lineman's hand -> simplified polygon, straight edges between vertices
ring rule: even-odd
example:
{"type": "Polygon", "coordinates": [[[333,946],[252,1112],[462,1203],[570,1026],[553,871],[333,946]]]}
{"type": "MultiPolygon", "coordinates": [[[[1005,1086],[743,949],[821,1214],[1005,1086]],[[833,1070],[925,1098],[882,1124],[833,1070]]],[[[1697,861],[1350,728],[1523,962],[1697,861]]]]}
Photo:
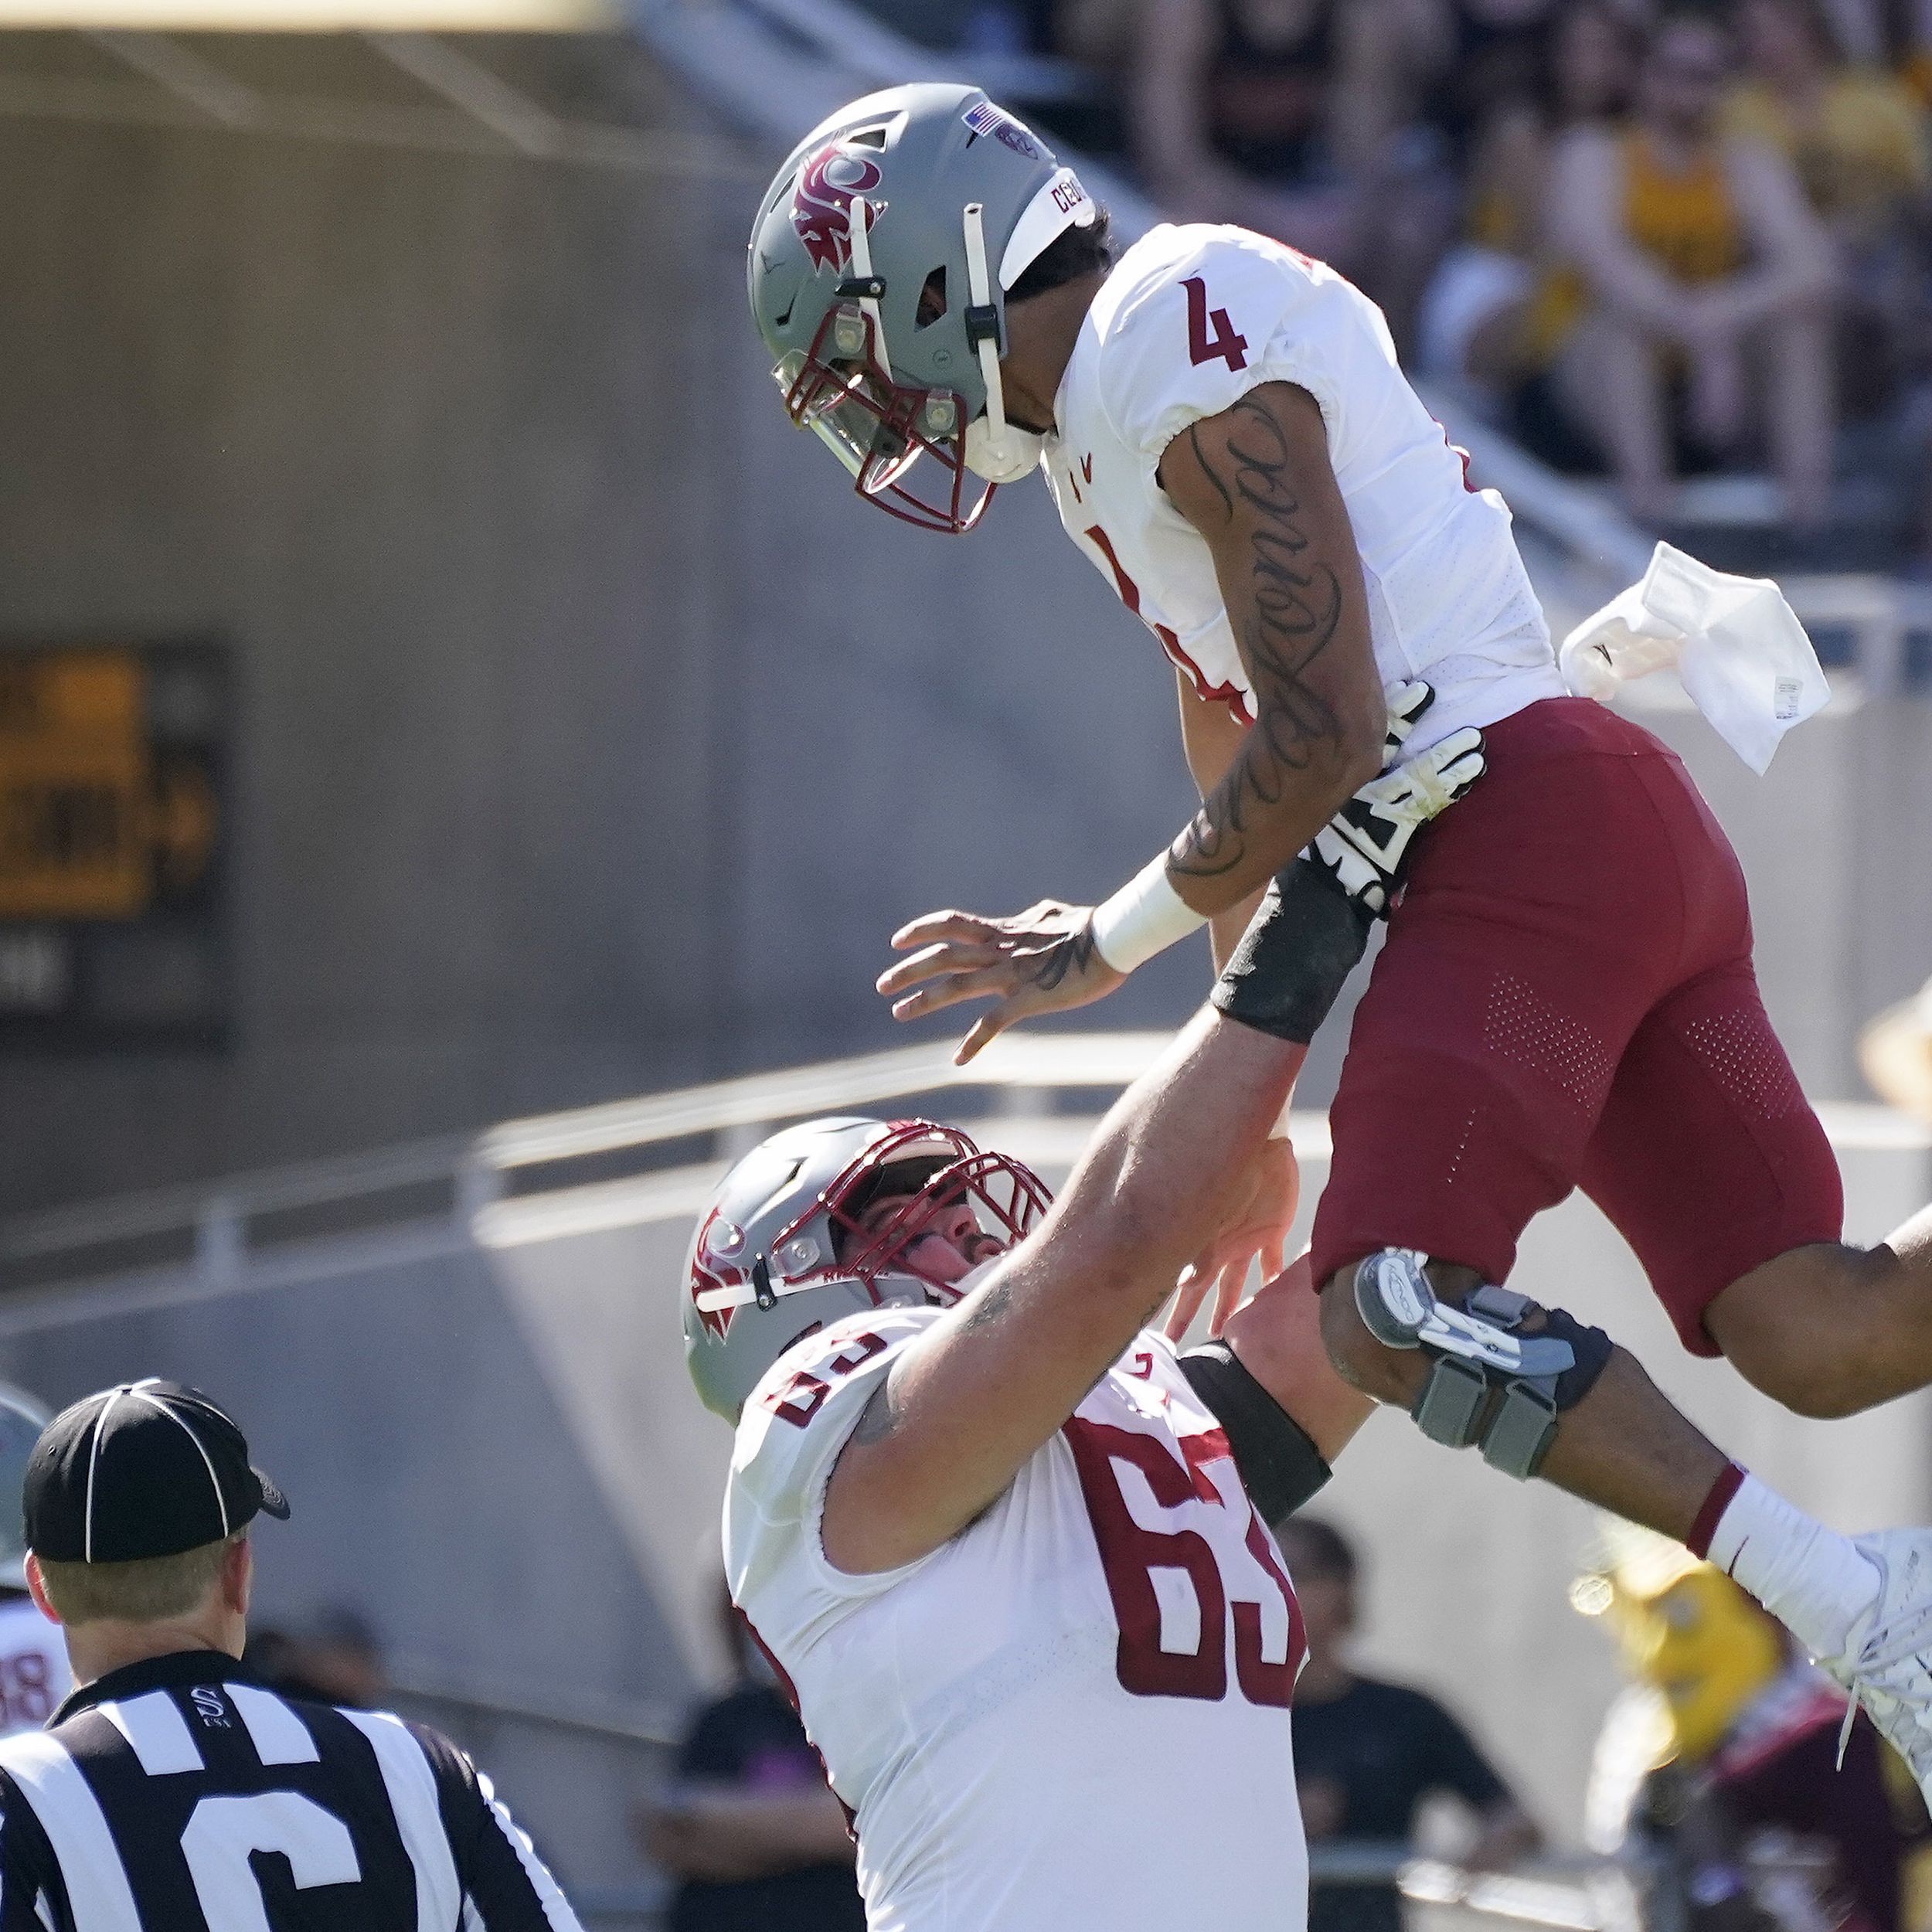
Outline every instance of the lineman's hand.
{"type": "Polygon", "coordinates": [[[1020,913],[1002,918],[947,910],[929,914],[902,927],[892,938],[893,948],[910,954],[879,977],[876,988],[892,1000],[894,1018],[906,1020],[972,999],[991,998],[997,1003],[978,1020],[955,1054],[955,1063],[964,1064],[1007,1026],[1033,1015],[1071,1009],[1098,1000],[1124,983],[1125,976],[1109,966],[1097,949],[1091,932],[1091,908],[1043,900],[1020,913]]]}
{"type": "Polygon", "coordinates": [[[1237,1305],[1252,1263],[1258,1257],[1264,1283],[1281,1273],[1285,1244],[1298,1202],[1298,1168],[1287,1139],[1267,1140],[1250,1161],[1243,1186],[1217,1233],[1182,1276],[1163,1328],[1169,1340],[1180,1342],[1212,1289],[1215,1294],[1208,1332],[1217,1338],[1237,1305]]]}

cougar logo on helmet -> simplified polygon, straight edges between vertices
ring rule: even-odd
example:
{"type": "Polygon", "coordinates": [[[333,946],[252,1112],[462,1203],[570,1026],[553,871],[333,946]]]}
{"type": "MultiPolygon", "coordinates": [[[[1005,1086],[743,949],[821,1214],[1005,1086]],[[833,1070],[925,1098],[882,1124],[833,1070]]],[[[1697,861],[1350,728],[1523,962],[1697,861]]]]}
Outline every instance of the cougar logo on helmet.
{"type": "Polygon", "coordinates": [[[716,1209],[708,1217],[697,1242],[692,1262],[689,1290],[701,1327],[719,1340],[726,1339],[736,1308],[730,1306],[708,1310],[697,1305],[699,1297],[708,1291],[741,1285],[747,1277],[733,1258],[744,1251],[744,1233],[733,1223],[721,1219],[716,1209]]]}
{"type": "MultiPolygon", "coordinates": [[[[842,148],[835,141],[811,158],[801,168],[794,195],[791,220],[817,269],[844,270],[851,258],[850,206],[853,195],[868,195],[883,179],[879,166],[866,155],[842,148]]],[[[885,205],[869,202],[868,230],[885,205]]]]}

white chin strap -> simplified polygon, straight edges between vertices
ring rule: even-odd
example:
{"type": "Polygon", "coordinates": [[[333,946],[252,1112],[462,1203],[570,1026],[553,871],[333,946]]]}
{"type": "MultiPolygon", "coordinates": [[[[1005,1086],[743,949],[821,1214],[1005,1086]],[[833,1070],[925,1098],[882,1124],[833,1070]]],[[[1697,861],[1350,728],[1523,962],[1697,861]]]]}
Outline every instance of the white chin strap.
{"type": "MultiPolygon", "coordinates": [[[[981,338],[975,345],[988,398],[985,414],[969,423],[964,436],[964,459],[968,468],[985,480],[998,485],[1019,481],[1039,463],[1044,439],[1009,423],[1005,416],[997,338],[990,332],[981,338]]],[[[969,301],[975,308],[988,309],[993,306],[993,292],[983,233],[983,204],[968,203],[964,209],[964,231],[968,266],[969,301]]]]}
{"type": "MultiPolygon", "coordinates": [[[[874,272],[869,253],[868,206],[862,196],[854,193],[849,205],[850,265],[855,279],[866,283],[872,281],[874,272]]],[[[860,297],[858,305],[872,325],[874,347],[881,370],[890,380],[891,366],[882,315],[876,300],[870,297],[860,297]]]]}

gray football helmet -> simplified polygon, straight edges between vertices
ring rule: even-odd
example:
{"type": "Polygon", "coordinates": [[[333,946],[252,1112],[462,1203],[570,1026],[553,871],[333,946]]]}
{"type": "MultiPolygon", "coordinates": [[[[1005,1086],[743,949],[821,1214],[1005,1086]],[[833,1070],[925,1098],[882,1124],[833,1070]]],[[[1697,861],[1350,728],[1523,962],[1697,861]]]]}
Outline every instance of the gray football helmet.
{"type": "Polygon", "coordinates": [[[882,1306],[947,1305],[959,1298],[962,1284],[921,1270],[913,1254],[937,1214],[969,1205],[990,1259],[1021,1240],[1044,1213],[1050,1198],[1039,1179],[1017,1162],[981,1150],[963,1132],[922,1119],[889,1122],[841,1115],[782,1129],[742,1158],[724,1178],[702,1216],[687,1256],[682,1318],[687,1366],[705,1405],[733,1423],[764,1372],[796,1342],[843,1315],[882,1306]],[[881,1224],[867,1226],[867,1209],[883,1196],[903,1196],[903,1203],[881,1224]]]}
{"type": "Polygon", "coordinates": [[[973,527],[998,483],[1019,480],[1038,461],[1041,441],[1007,421],[998,360],[1005,348],[1005,291],[1067,227],[1091,225],[1099,212],[1075,176],[1031,131],[974,87],[932,83],[891,88],[852,103],[811,132],[784,164],[762,201],[747,253],[750,304],[794,423],[813,430],[853,478],[861,496],[920,526],[957,533],[973,527]],[[922,455],[931,459],[920,481],[936,485],[921,495],[908,481],[922,455]],[[968,502],[969,470],[988,486],[968,502]]]}
{"type": "Polygon", "coordinates": [[[52,1412],[35,1397],[14,1385],[0,1383],[0,1589],[19,1590],[26,1589],[24,1564],[26,1551],[24,1519],[24,1483],[28,1461],[36,1442],[52,1418],[52,1412]]]}

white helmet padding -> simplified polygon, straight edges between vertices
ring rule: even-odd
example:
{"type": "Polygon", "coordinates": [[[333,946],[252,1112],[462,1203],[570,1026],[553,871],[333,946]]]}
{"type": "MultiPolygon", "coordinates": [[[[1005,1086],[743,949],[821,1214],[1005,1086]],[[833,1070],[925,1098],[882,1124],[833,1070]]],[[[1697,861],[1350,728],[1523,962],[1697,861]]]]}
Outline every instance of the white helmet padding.
{"type": "MultiPolygon", "coordinates": [[[[1039,464],[1045,438],[1011,423],[1005,416],[1003,389],[995,345],[984,337],[975,344],[986,392],[986,410],[967,425],[963,460],[972,472],[995,485],[1016,482],[1039,464]]],[[[1039,189],[1022,213],[1003,253],[998,270],[1001,293],[1009,291],[1030,266],[1070,227],[1091,226],[1097,209],[1070,168],[1063,167],[1039,189]]],[[[964,207],[964,219],[971,301],[981,307],[991,303],[992,292],[986,264],[981,206],[975,202],[964,207]]]]}
{"type": "Polygon", "coordinates": [[[1069,226],[1090,226],[1097,217],[1097,208],[1070,168],[1063,167],[1040,188],[1022,212],[1005,247],[998,267],[1002,291],[1010,291],[1025,272],[1069,226]]]}

